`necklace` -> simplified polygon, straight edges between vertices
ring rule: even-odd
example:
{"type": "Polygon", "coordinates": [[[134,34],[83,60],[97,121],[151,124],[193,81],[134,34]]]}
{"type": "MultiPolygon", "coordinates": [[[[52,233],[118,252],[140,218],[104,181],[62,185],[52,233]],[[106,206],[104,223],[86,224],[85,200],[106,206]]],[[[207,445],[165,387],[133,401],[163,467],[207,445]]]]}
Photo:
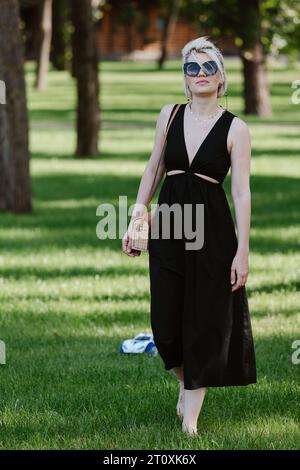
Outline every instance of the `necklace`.
{"type": "Polygon", "coordinates": [[[220,108],[225,109],[221,106],[220,106],[217,112],[216,112],[212,115],[204,119],[200,119],[197,117],[195,117],[195,113],[193,112],[191,108],[191,104],[189,102],[189,109],[191,113],[192,114],[194,119],[200,122],[205,122],[211,119],[217,115],[219,111],[220,108]]]}

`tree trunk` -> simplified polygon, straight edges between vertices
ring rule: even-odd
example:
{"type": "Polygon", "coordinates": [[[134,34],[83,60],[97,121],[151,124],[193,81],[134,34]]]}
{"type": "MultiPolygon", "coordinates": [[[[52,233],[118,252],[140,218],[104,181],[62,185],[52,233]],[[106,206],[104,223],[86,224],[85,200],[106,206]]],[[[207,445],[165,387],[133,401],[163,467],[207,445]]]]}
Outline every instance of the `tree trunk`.
{"type": "Polygon", "coordinates": [[[39,44],[39,22],[40,8],[38,4],[32,4],[29,6],[23,2],[19,1],[20,9],[20,14],[21,20],[23,24],[23,29],[24,37],[23,35],[24,47],[24,56],[25,60],[31,60],[37,62],[38,58],[39,44]]]}
{"type": "Polygon", "coordinates": [[[26,94],[23,63],[23,51],[18,4],[18,0],[1,0],[0,31],[1,46],[0,51],[0,79],[6,83],[6,104],[0,104],[0,209],[21,213],[30,212],[32,208],[31,201],[31,187],[29,171],[28,128],[28,120],[26,104],[26,94]]]}
{"type": "Polygon", "coordinates": [[[99,113],[99,106],[98,102],[99,96],[98,69],[98,62],[95,31],[92,15],[91,0],[72,0],[72,18],[74,27],[73,48],[74,62],[76,71],[77,89],[77,140],[76,155],[82,157],[98,155],[98,147],[99,113]]]}
{"type": "Polygon", "coordinates": [[[38,61],[37,68],[36,83],[35,85],[37,89],[42,90],[46,89],[47,83],[47,76],[49,65],[50,52],[52,32],[52,0],[43,0],[41,4],[40,24],[39,45],[38,61]]]}
{"type": "MultiPolygon", "coordinates": [[[[9,159],[8,161],[9,151],[7,121],[6,109],[4,104],[0,104],[0,210],[7,210],[9,206],[11,206],[12,201],[8,199],[11,198],[13,193],[11,187],[12,181],[8,179],[9,173],[9,159]]],[[[1,72],[3,71],[1,59],[0,55],[0,68],[1,72]]]]}
{"type": "Polygon", "coordinates": [[[69,38],[70,21],[69,14],[69,0],[53,0],[52,43],[50,58],[52,65],[58,70],[70,70],[70,64],[67,57],[69,38]]]}
{"type": "Polygon", "coordinates": [[[261,39],[261,28],[260,5],[260,0],[239,0],[240,14],[240,36],[242,39],[242,45],[240,49],[240,55],[243,66],[244,90],[244,114],[253,114],[261,116],[271,116],[272,112],[269,88],[267,79],[265,66],[266,60],[261,39]]]}
{"type": "Polygon", "coordinates": [[[168,41],[172,34],[176,26],[178,15],[180,5],[181,1],[179,0],[173,0],[173,1],[170,13],[165,20],[164,27],[162,33],[161,48],[161,52],[160,56],[158,60],[158,65],[159,69],[162,69],[164,63],[167,57],[167,45],[168,41]]]}

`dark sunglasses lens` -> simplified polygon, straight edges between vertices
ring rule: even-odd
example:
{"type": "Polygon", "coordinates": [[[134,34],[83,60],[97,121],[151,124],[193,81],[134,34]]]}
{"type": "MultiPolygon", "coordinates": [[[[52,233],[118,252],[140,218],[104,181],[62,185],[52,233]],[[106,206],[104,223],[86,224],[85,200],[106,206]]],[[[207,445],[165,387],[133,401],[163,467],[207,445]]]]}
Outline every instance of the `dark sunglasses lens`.
{"type": "MultiPolygon", "coordinates": [[[[196,62],[188,62],[184,64],[184,73],[189,76],[193,77],[198,76],[200,69],[200,65],[196,62]]],[[[211,76],[209,75],[213,75],[217,72],[218,68],[217,63],[214,61],[208,61],[201,64],[201,67],[206,75],[211,76]]]]}
{"type": "Polygon", "coordinates": [[[207,74],[205,75],[213,75],[217,72],[218,68],[216,62],[214,61],[208,61],[202,64],[203,71],[207,74]]]}
{"type": "Polygon", "coordinates": [[[189,62],[184,64],[184,72],[189,76],[197,76],[199,72],[200,68],[198,64],[195,62],[189,62]]]}

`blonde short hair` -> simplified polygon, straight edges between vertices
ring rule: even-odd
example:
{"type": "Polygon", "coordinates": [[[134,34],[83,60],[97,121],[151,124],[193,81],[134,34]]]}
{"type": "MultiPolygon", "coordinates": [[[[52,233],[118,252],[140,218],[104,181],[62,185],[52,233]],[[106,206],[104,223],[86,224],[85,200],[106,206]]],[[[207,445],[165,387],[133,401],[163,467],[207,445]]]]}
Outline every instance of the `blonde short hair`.
{"type": "MultiPolygon", "coordinates": [[[[182,54],[182,66],[187,60],[189,55],[192,51],[199,52],[204,52],[208,54],[217,64],[218,68],[221,73],[222,78],[222,82],[218,89],[217,97],[221,97],[226,93],[227,89],[227,78],[225,69],[223,56],[221,52],[212,42],[208,40],[208,36],[203,36],[188,42],[183,48],[181,52],[182,54]]],[[[190,90],[187,85],[185,75],[184,78],[184,91],[188,100],[192,98],[190,90]]]]}

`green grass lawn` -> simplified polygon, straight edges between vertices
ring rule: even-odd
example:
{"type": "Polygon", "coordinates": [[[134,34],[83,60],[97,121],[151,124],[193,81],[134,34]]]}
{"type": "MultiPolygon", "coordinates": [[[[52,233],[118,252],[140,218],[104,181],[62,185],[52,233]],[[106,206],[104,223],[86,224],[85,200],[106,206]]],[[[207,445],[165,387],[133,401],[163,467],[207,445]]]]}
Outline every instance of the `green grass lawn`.
{"type": "MultiPolygon", "coordinates": [[[[76,137],[73,130],[75,95],[74,83],[67,73],[50,71],[48,91],[38,92],[33,89],[33,65],[27,64],[27,76],[30,125],[31,166],[34,210],[31,215],[18,216],[1,213],[0,292],[0,338],[6,342],[7,364],[0,367],[0,449],[294,449],[299,448],[299,386],[300,366],[292,363],[292,342],[300,337],[299,295],[300,279],[300,225],[299,212],[300,162],[299,107],[291,102],[291,82],[299,77],[299,70],[273,65],[269,70],[274,115],[266,120],[243,116],[242,112],[240,64],[229,58],[226,62],[229,76],[228,108],[249,123],[253,149],[251,185],[252,195],[252,219],[250,269],[247,285],[257,360],[258,384],[245,387],[209,388],[199,419],[199,438],[191,439],[183,434],[175,410],[179,386],[172,374],[164,370],[160,357],[135,356],[121,357],[118,352],[121,341],[143,331],[150,331],[149,302],[148,253],[136,258],[125,257],[121,249],[121,239],[100,241],[96,236],[96,207],[107,201],[118,207],[118,195],[128,195],[130,204],[134,203],[142,172],[152,150],[156,119],[162,106],[167,103],[185,102],[179,61],[170,61],[163,72],[156,72],[153,63],[104,62],[100,67],[102,128],[99,137],[101,155],[96,159],[77,160],[72,157],[76,137]]],[[[230,173],[224,185],[231,206],[230,173]]],[[[222,97],[219,104],[227,105],[222,97]]]]}

